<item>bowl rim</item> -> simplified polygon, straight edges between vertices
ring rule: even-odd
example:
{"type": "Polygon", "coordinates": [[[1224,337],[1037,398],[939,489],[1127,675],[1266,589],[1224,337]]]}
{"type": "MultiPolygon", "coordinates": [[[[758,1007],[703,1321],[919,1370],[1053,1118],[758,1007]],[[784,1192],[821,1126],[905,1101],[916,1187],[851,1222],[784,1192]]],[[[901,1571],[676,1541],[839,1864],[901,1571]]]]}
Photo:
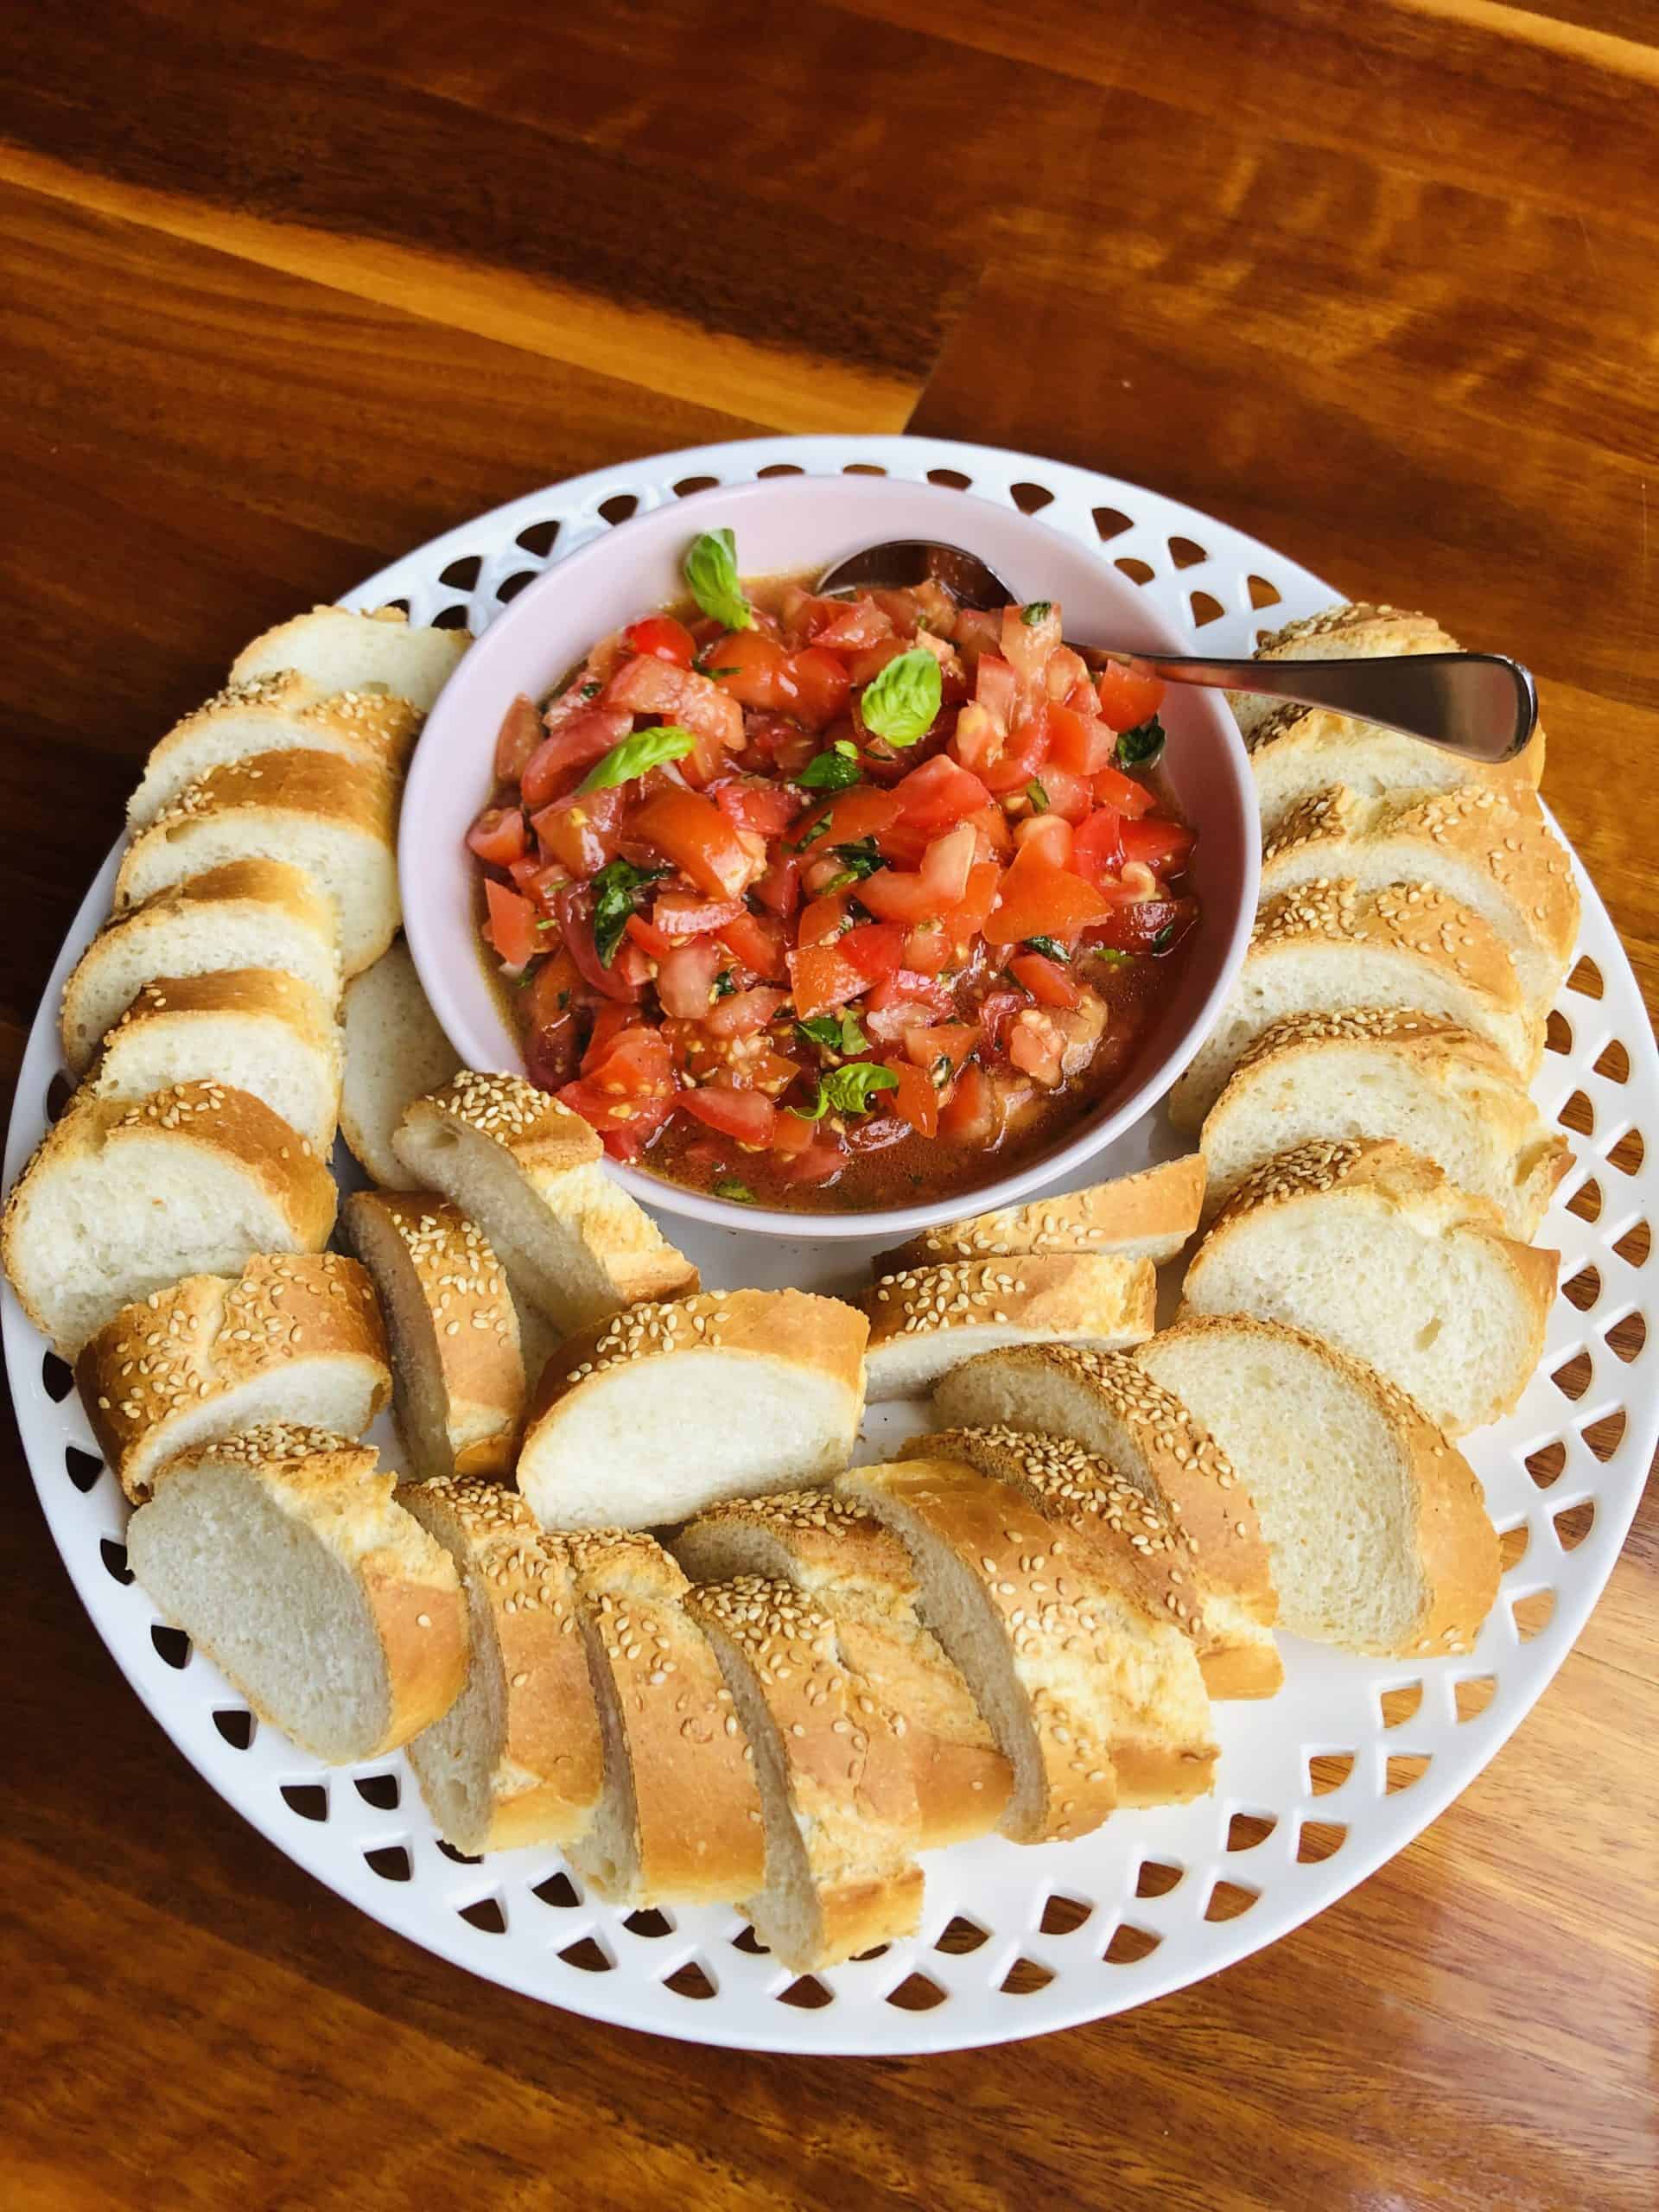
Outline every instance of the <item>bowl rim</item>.
{"type": "MultiPolygon", "coordinates": [[[[647,1206],[726,1230],[801,1240],[903,1239],[942,1223],[1016,1205],[1067,1177],[1141,1121],[1179,1080],[1233,987],[1248,945],[1259,886],[1259,839],[1244,837],[1243,875],[1226,948],[1210,989],[1186,1025],[1126,1095],[1079,1127],[1067,1141],[972,1188],[912,1205],[836,1212],[766,1207],[714,1198],[605,1156],[605,1168],[630,1195],[647,1206]]],[[[534,619],[536,609],[580,571],[624,557],[642,529],[666,537],[671,517],[691,522],[705,500],[722,510],[798,501],[817,482],[879,504],[894,491],[937,508],[943,519],[984,512],[1032,535],[1034,548],[1045,537],[1088,561],[1095,549],[1017,507],[931,483],[807,470],[799,474],[727,485],[639,512],[554,560],[481,631],[432,709],[409,767],[403,811],[431,803],[425,786],[437,779],[450,715],[463,709],[462,677],[468,691],[505,652],[505,640],[534,619]]],[[[430,932],[442,927],[428,902],[411,894],[410,856],[399,819],[398,867],[406,943],[429,1003],[446,1035],[467,1065],[481,1065],[461,1045],[468,1027],[436,957],[430,932]]],[[[1200,693],[1200,702],[1216,718],[1223,751],[1247,818],[1255,812],[1254,780],[1243,738],[1227,706],[1200,693]]],[[[1173,652],[1188,645],[1154,605],[1146,606],[1141,618],[1173,652]]],[[[953,533],[972,546],[972,531],[957,525],[953,533]]],[[[1204,920],[1219,923],[1207,906],[1204,920]]]]}

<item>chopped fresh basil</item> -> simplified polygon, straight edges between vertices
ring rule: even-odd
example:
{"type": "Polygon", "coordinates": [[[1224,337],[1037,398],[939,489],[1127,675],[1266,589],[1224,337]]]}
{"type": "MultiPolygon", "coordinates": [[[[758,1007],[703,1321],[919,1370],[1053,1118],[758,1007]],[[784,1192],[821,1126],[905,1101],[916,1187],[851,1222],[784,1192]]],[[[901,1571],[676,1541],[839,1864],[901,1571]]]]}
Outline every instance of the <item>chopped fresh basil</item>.
{"type": "Polygon", "coordinates": [[[1050,936],[1039,935],[1025,940],[1027,949],[1041,954],[1054,961],[1064,963],[1070,957],[1067,950],[1059,941],[1050,936]]]}
{"type": "Polygon", "coordinates": [[[830,849],[843,862],[842,880],[850,882],[862,880],[881,869],[887,864],[872,836],[854,842],[836,845],[830,849]]]}
{"type": "Polygon", "coordinates": [[[694,540],[684,558],[683,575],[702,613],[722,622],[729,632],[753,627],[753,613],[741,588],[736,563],[734,534],[729,527],[702,534],[694,540]]]}
{"type": "Polygon", "coordinates": [[[1155,713],[1145,722],[1121,734],[1116,747],[1116,761],[1120,767],[1149,766],[1160,758],[1165,747],[1166,733],[1155,713]]]}
{"type": "Polygon", "coordinates": [[[1046,620],[1052,611],[1052,602],[1046,601],[1038,601],[1028,603],[1022,608],[1020,619],[1023,625],[1029,626],[1035,626],[1046,620]]]}
{"type": "Polygon", "coordinates": [[[1033,779],[1027,785],[1027,796],[1034,808],[1040,812],[1048,810],[1050,803],[1048,794],[1040,782],[1033,779]]]}
{"type": "Polygon", "coordinates": [[[898,1088],[899,1077],[892,1069],[875,1063],[856,1061],[820,1076],[814,1105],[809,1109],[792,1108],[786,1109],[801,1118],[817,1122],[830,1110],[845,1114],[862,1114],[872,1110],[871,1100],[875,1093],[898,1088]]]}
{"type": "Polygon", "coordinates": [[[1090,949],[1090,957],[1101,960],[1109,964],[1122,964],[1132,961],[1134,956],[1122,949],[1098,946],[1090,949]]]}
{"type": "Polygon", "coordinates": [[[918,646],[890,660],[865,687],[859,702],[864,726],[893,747],[906,747],[926,734],[939,713],[942,697],[942,678],[939,660],[927,649],[918,646]]]}
{"type": "Polygon", "coordinates": [[[849,788],[861,780],[862,772],[854,747],[848,747],[844,752],[838,744],[835,748],[816,754],[793,780],[804,788],[835,791],[849,788]]]}
{"type": "Polygon", "coordinates": [[[729,969],[721,970],[715,977],[712,988],[712,998],[716,1001],[733,995],[737,988],[732,972],[729,969]]]}
{"type": "Polygon", "coordinates": [[[695,748],[696,738],[690,730],[672,724],[643,729],[621,741],[596,762],[578,787],[579,794],[613,787],[639,778],[649,769],[686,756],[695,748]]]}
{"type": "Polygon", "coordinates": [[[639,891],[651,882],[671,872],[666,867],[639,868],[620,858],[608,862],[591,879],[594,897],[593,925],[596,950],[601,965],[609,967],[619,947],[639,891]]]}
{"type": "Polygon", "coordinates": [[[936,1088],[942,1090],[949,1084],[954,1074],[954,1065],[949,1053],[941,1053],[934,1059],[930,1070],[930,1078],[936,1088]]]}
{"type": "Polygon", "coordinates": [[[597,680],[590,680],[582,685],[579,696],[584,699],[591,699],[597,696],[604,686],[597,680]]]}
{"type": "Polygon", "coordinates": [[[798,1020],[795,1027],[809,1040],[829,1051],[849,1056],[868,1049],[868,1040],[863,1033],[855,1016],[849,1013],[842,1012],[798,1020]]]}
{"type": "Polygon", "coordinates": [[[755,1195],[749,1186],[736,1176],[722,1176],[716,1179],[711,1186],[712,1194],[721,1198],[741,1203],[755,1203],[755,1195]]]}
{"type": "Polygon", "coordinates": [[[1164,951],[1173,943],[1175,934],[1175,924],[1172,922],[1166,925],[1157,931],[1150,941],[1150,950],[1155,953],[1164,951]]]}
{"type": "Polygon", "coordinates": [[[798,852],[804,849],[824,834],[830,827],[831,816],[827,812],[812,823],[794,844],[793,849],[798,852]]]}

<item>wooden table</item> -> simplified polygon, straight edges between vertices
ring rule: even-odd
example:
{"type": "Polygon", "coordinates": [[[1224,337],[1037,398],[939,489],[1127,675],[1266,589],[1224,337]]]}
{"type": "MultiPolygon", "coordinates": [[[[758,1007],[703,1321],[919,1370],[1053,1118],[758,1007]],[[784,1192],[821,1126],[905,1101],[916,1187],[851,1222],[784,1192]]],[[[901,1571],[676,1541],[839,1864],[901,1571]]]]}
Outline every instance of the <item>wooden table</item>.
{"type": "MultiPolygon", "coordinates": [[[[13,1069],[49,963],[153,736],[207,690],[244,638],[494,501],[614,458],[757,429],[918,429],[1029,448],[1148,482],[1262,534],[1353,592],[1431,607],[1462,638],[1516,651],[1540,672],[1554,743],[1549,791],[1651,988],[1659,986],[1659,594],[1649,549],[1659,423],[1659,14],[1649,0],[1382,0],[1369,9],[1195,0],[1166,9],[977,0],[469,6],[38,0],[12,16],[0,114],[0,421],[10,573],[0,793],[8,940],[3,1040],[13,1069]]],[[[860,2065],[725,2055],[598,2028],[477,1983],[353,1914],[254,1835],[193,1775],[126,1689],[72,1598],[12,1439],[3,1539],[11,1688],[0,1878],[7,1974],[0,2198],[20,2208],[588,2206],[1318,2208],[1645,2208],[1654,2202],[1659,1521],[1650,1501],[1582,1644],[1496,1766],[1416,1845],[1325,1918],[1223,1976],[1122,2019],[995,2053],[860,2065]]]]}

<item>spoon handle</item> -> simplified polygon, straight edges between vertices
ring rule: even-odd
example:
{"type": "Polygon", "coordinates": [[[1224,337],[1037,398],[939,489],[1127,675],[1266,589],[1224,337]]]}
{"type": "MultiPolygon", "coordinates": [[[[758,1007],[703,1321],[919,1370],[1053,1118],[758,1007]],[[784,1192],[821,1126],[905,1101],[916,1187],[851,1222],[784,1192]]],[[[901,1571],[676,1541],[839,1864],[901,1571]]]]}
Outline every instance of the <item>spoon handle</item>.
{"type": "Polygon", "coordinates": [[[1537,701],[1534,680],[1526,667],[1507,657],[1471,653],[1449,653],[1353,659],[1262,661],[1165,657],[1096,648],[1096,655],[1163,680],[1262,694],[1382,725],[1487,763],[1510,760],[1527,745],[1537,724],[1537,701]]]}

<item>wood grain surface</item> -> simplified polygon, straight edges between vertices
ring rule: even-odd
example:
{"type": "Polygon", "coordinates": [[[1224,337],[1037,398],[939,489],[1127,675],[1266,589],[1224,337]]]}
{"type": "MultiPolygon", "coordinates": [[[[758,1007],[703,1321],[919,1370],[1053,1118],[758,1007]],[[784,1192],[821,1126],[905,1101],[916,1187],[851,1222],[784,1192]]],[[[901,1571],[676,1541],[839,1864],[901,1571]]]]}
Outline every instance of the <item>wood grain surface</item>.
{"type": "MultiPolygon", "coordinates": [[[[247,635],[493,502],[613,459],[755,429],[916,429],[1020,446],[1143,480],[1258,533],[1358,594],[1428,607],[1467,642],[1516,651],[1539,672],[1552,745],[1548,794],[1610,904],[1652,1001],[1659,996],[1659,11],[1649,0],[1182,1],[1173,8],[990,0],[589,1],[578,9],[321,0],[38,0],[10,18],[0,91],[0,448],[7,615],[0,784],[6,935],[0,1039],[13,1074],[49,964],[153,737],[208,690],[247,635]]],[[[1650,1497],[1581,1645],[1501,1758],[1423,1839],[1319,1921],[1221,1977],[1122,2019],[995,2052],[870,2063],[731,2056],[607,2030],[475,1982],[353,1913],[254,1834],[193,1775],[125,1687],[72,1597],[9,1428],[1,1566],[12,1658],[0,1853],[2,2201],[33,2212],[325,2207],[1040,2208],[1646,2212],[1659,2193],[1656,2103],[1659,1518],[1650,1497]]]]}

